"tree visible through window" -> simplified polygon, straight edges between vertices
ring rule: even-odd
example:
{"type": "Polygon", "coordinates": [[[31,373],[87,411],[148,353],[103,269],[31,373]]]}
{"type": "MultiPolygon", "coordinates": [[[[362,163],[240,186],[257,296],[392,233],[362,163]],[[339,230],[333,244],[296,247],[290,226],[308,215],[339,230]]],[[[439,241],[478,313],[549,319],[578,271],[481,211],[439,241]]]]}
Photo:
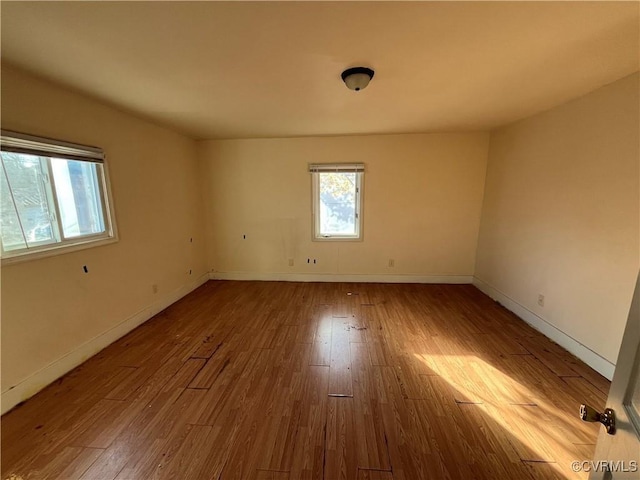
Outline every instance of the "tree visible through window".
{"type": "Polygon", "coordinates": [[[361,215],[360,211],[361,205],[361,181],[363,173],[362,165],[320,165],[311,165],[310,169],[313,175],[314,205],[314,238],[319,239],[361,239],[361,215]]]}

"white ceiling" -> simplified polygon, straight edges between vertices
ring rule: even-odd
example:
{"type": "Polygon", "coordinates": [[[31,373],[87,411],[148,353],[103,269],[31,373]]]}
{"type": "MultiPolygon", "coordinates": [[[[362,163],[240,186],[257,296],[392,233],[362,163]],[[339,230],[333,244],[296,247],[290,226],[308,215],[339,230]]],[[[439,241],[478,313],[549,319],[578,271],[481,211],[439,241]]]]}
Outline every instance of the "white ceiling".
{"type": "Polygon", "coordinates": [[[471,130],[488,129],[542,111],[639,70],[639,2],[2,2],[2,54],[3,60],[199,138],[260,137],[471,130]],[[339,76],[343,69],[361,64],[377,71],[368,89],[357,93],[346,89],[339,76]]]}

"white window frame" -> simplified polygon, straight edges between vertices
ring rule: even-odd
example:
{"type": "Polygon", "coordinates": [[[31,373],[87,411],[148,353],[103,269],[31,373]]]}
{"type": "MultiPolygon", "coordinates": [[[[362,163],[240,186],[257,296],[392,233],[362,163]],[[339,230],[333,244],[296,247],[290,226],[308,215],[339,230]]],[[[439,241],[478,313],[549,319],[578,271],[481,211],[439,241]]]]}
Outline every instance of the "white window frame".
{"type": "Polygon", "coordinates": [[[357,164],[309,164],[309,170],[312,180],[312,241],[363,241],[363,204],[364,164],[359,163],[357,164]],[[356,173],[356,200],[355,198],[356,232],[354,235],[322,235],[320,231],[320,173],[332,173],[330,172],[345,173],[356,173]]]}
{"type": "Polygon", "coordinates": [[[50,158],[56,158],[97,163],[102,165],[102,169],[98,169],[99,192],[105,229],[102,233],[69,238],[64,237],[60,223],[60,216],[58,203],[52,178],[51,161],[46,162],[50,170],[47,172],[53,193],[53,199],[49,199],[55,208],[56,224],[54,228],[59,231],[60,241],[33,246],[5,252],[0,241],[1,264],[4,265],[51,256],[113,243],[118,241],[108,170],[105,160],[104,152],[99,148],[5,130],[1,130],[0,143],[0,150],[33,155],[50,158]]]}

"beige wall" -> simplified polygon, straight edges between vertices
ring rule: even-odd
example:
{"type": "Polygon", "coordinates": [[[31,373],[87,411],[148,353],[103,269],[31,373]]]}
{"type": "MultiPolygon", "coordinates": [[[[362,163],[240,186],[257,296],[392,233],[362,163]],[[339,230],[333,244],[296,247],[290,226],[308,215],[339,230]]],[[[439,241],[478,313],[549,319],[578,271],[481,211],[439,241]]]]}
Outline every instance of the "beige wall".
{"type": "Polygon", "coordinates": [[[221,278],[244,278],[241,273],[254,278],[299,278],[285,275],[358,274],[373,276],[473,276],[488,146],[488,133],[470,133],[466,134],[430,134],[210,141],[202,142],[200,155],[204,171],[207,224],[207,246],[209,266],[221,278]],[[307,164],[326,163],[365,162],[363,217],[364,242],[311,242],[311,180],[307,164]],[[307,264],[307,258],[317,259],[317,265],[307,264]],[[395,259],[395,267],[389,268],[389,259],[395,259]],[[294,259],[294,267],[287,265],[290,258],[294,259]]]}
{"type": "MultiPolygon", "coordinates": [[[[8,389],[21,384],[24,396],[43,386],[33,379],[25,390],[23,381],[57,361],[68,362],[81,345],[140,314],[151,306],[170,302],[200,279],[206,272],[202,217],[202,203],[198,179],[195,141],[123,113],[7,66],[2,67],[2,128],[102,147],[107,157],[120,241],[110,245],[2,267],[2,382],[3,402],[8,389]],[[152,284],[158,284],[158,294],[152,294],[152,284]],[[82,269],[85,264],[90,272],[86,275],[82,269]]],[[[96,353],[85,347],[84,356],[96,353]]],[[[45,374],[41,381],[52,381],[45,374]]]]}
{"type": "Polygon", "coordinates": [[[604,87],[574,101],[492,132],[475,276],[609,361],[615,363],[627,316],[639,263],[639,118],[638,73],[604,87]],[[544,308],[537,304],[539,292],[545,296],[544,308]]]}

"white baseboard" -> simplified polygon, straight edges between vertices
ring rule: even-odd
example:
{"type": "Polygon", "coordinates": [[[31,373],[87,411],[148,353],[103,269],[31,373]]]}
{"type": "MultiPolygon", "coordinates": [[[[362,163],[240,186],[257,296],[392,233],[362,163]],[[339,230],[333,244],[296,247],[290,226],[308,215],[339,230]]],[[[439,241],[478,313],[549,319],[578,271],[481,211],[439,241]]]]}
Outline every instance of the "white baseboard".
{"type": "Polygon", "coordinates": [[[311,274],[301,273],[225,272],[213,272],[209,275],[211,280],[270,281],[305,282],[336,282],[359,283],[412,283],[435,284],[471,284],[473,279],[472,275],[407,275],[375,274],[322,274],[315,273],[311,274]]]}
{"type": "Polygon", "coordinates": [[[183,297],[203,284],[209,279],[209,275],[205,274],[196,280],[182,287],[167,295],[108,330],[84,343],[47,366],[37,371],[1,394],[0,407],[1,414],[5,413],[19,403],[29,398],[103,349],[183,297]]]}
{"type": "Polygon", "coordinates": [[[521,304],[479,278],[474,276],[473,281],[473,285],[487,295],[501,304],[531,326],[573,354],[602,375],[610,380],[612,379],[615,365],[586,346],[556,327],[548,321],[531,311],[521,304]]]}

